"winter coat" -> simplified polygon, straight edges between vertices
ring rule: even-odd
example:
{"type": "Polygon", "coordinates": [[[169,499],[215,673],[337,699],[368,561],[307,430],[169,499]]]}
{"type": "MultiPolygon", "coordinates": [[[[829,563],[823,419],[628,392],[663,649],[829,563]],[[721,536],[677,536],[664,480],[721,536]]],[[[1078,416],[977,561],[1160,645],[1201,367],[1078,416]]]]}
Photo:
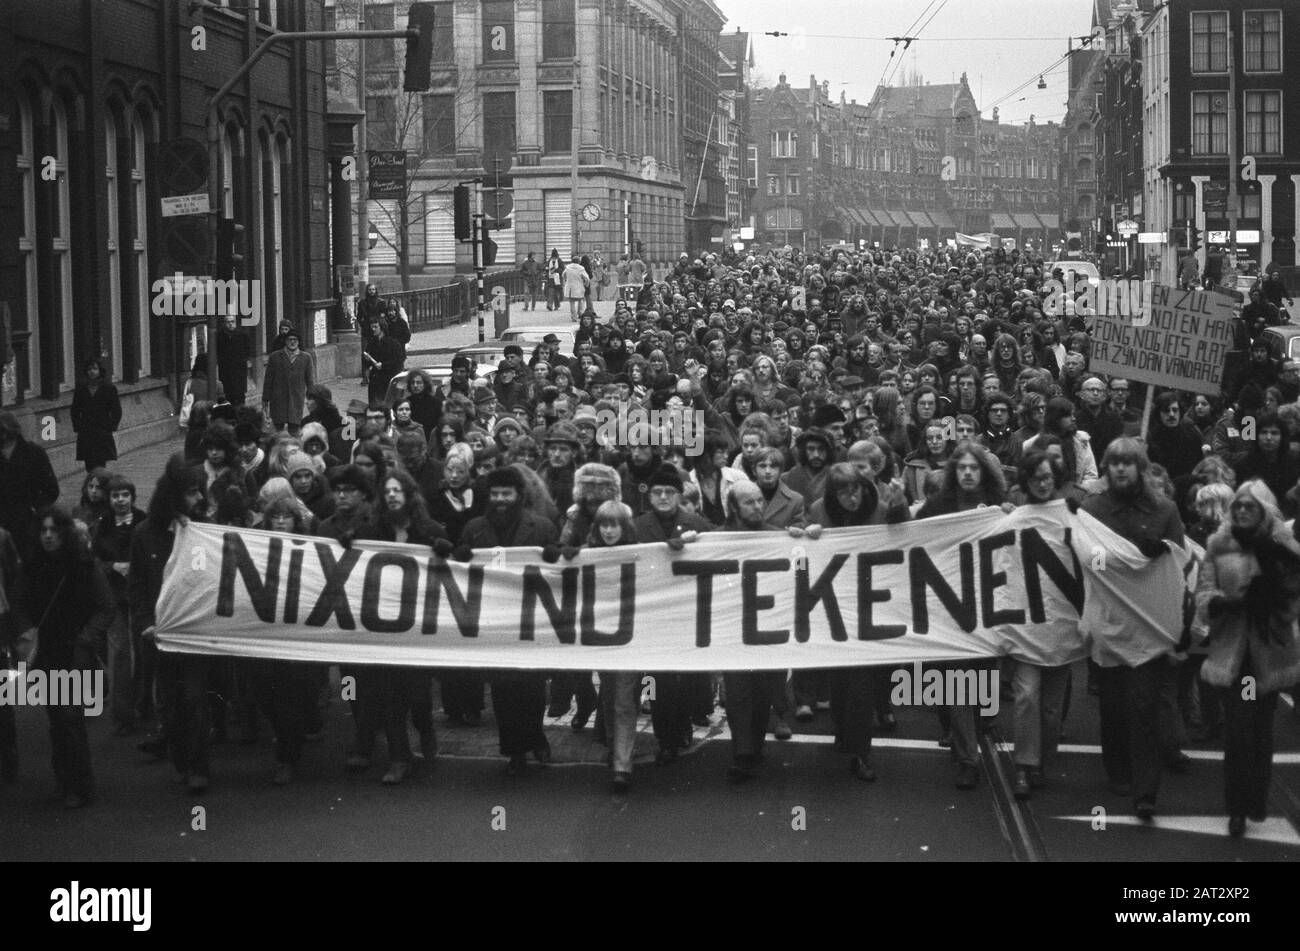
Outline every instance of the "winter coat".
{"type": "MultiPolygon", "coordinates": [[[[1266,553],[1245,549],[1231,532],[1219,531],[1209,538],[1199,572],[1196,594],[1196,608],[1201,617],[1208,620],[1208,653],[1200,675],[1209,684],[1225,688],[1238,688],[1247,658],[1259,693],[1268,693],[1293,686],[1300,678],[1300,647],[1296,633],[1296,617],[1300,610],[1300,570],[1295,565],[1281,570],[1289,583],[1265,616],[1250,610],[1251,581],[1266,571],[1263,561],[1278,562],[1266,553]],[[1214,597],[1233,599],[1247,598],[1247,605],[1208,618],[1208,605],[1214,597]]],[[[1300,557],[1300,549],[1291,533],[1277,522],[1264,543],[1266,548],[1283,548],[1300,557]]]]}
{"type": "MultiPolygon", "coordinates": [[[[731,488],[740,483],[750,481],[746,476],[743,471],[726,466],[722,466],[717,472],[718,490],[718,499],[725,518],[729,518],[732,514],[729,505],[729,496],[731,488]]],[[[693,469],[689,474],[690,481],[695,484],[697,488],[701,488],[701,496],[704,492],[700,486],[697,471],[693,469]]]]}
{"type": "Polygon", "coordinates": [[[591,283],[591,279],[581,264],[571,263],[563,270],[563,285],[565,298],[571,300],[584,298],[591,283]]]}
{"type": "Polygon", "coordinates": [[[784,528],[795,527],[803,528],[808,524],[807,509],[803,497],[778,481],[775,493],[766,503],[763,516],[764,522],[784,528]]]}
{"type": "Polygon", "coordinates": [[[314,357],[305,351],[300,351],[296,359],[291,362],[285,350],[277,350],[269,356],[265,371],[262,394],[264,409],[277,429],[289,424],[299,425],[304,416],[306,389],[315,383],[314,357]]]}
{"type": "Polygon", "coordinates": [[[37,510],[56,501],[61,491],[45,449],[19,436],[11,456],[7,460],[0,452],[0,526],[13,535],[20,552],[26,552],[35,538],[35,514],[37,510]]]}
{"type": "Polygon", "coordinates": [[[93,557],[78,559],[67,557],[48,558],[39,551],[24,567],[22,581],[17,590],[14,605],[21,630],[38,625],[37,651],[32,666],[42,670],[87,669],[94,665],[96,656],[104,652],[107,632],[115,616],[116,602],[102,567],[93,557]]]}
{"type": "Polygon", "coordinates": [[[75,389],[70,412],[73,429],[77,436],[75,458],[80,461],[97,461],[114,460],[118,458],[113,434],[121,423],[122,409],[116,388],[111,383],[101,382],[93,393],[85,382],[80,384],[75,389]]]}
{"type": "Polygon", "coordinates": [[[549,520],[526,509],[520,508],[513,532],[500,532],[486,516],[475,517],[466,525],[460,539],[460,547],[474,549],[501,547],[544,547],[558,543],[559,536],[555,525],[549,520]]]}

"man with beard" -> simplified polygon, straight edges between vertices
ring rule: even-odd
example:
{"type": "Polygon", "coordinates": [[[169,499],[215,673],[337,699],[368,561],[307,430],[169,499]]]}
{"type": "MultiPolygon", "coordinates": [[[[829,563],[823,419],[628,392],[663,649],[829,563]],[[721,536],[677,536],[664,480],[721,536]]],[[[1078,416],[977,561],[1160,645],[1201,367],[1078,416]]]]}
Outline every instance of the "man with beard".
{"type": "MultiPolygon", "coordinates": [[[[546,562],[555,562],[560,556],[559,537],[555,524],[524,506],[526,484],[523,475],[511,465],[488,473],[484,480],[488,496],[488,507],[485,515],[472,519],[465,528],[454,556],[461,561],[471,561],[474,549],[502,547],[541,547],[546,562]]],[[[497,720],[500,750],[508,759],[507,772],[511,775],[521,775],[526,769],[526,754],[531,751],[540,764],[550,761],[550,748],[545,736],[543,725],[546,708],[545,676],[539,671],[496,673],[491,681],[493,710],[497,720]]]]}
{"type": "MultiPolygon", "coordinates": [[[[1180,772],[1190,761],[1179,749],[1181,727],[1162,711],[1177,710],[1175,669],[1170,655],[1162,655],[1137,666],[1100,666],[1099,673],[1102,756],[1112,794],[1134,797],[1136,816],[1146,823],[1153,820],[1163,763],[1180,772]]],[[[1137,439],[1123,437],[1111,443],[1102,459],[1108,485],[1104,492],[1087,496],[1079,506],[1118,534],[1134,543],[1143,556],[1154,560],[1170,551],[1166,542],[1184,545],[1184,527],[1176,505],[1156,492],[1148,478],[1150,464],[1143,444],[1137,439]]]]}
{"type": "Polygon", "coordinates": [[[824,429],[810,428],[799,435],[795,441],[797,465],[784,475],[783,480],[786,486],[803,497],[806,506],[810,507],[823,494],[829,466],[832,462],[833,439],[824,429]]]}
{"type": "Polygon", "coordinates": [[[207,695],[208,681],[215,659],[201,655],[158,651],[154,642],[156,605],[162,590],[164,569],[172,553],[176,532],[190,519],[199,520],[205,504],[204,478],[201,470],[188,467],[181,455],[170,459],[153,492],[146,519],[135,528],[130,542],[127,587],[132,633],[142,645],[141,664],[157,673],[161,735],[139,745],[141,750],[162,759],[169,751],[174,765],[192,793],[201,793],[209,789],[209,743],[211,732],[211,710],[207,695]]]}
{"type": "MultiPolygon", "coordinates": [[[[679,750],[690,744],[693,709],[703,692],[708,692],[712,705],[710,674],[664,672],[654,674],[655,692],[652,708],[653,727],[658,747],[656,762],[662,765],[676,761],[679,750]]],[[[701,533],[713,527],[705,518],[681,508],[681,499],[684,484],[679,469],[665,462],[647,481],[651,509],[635,519],[636,541],[641,544],[663,542],[677,552],[701,533]]]]}
{"type": "Polygon", "coordinates": [[[649,480],[660,467],[661,458],[657,447],[648,444],[648,438],[634,440],[626,452],[627,459],[617,470],[621,485],[621,500],[632,509],[634,518],[650,510],[651,505],[649,480]]]}
{"type": "MultiPolygon", "coordinates": [[[[943,485],[938,495],[926,501],[916,515],[918,520],[989,506],[1000,506],[1005,500],[1006,492],[1001,467],[990,453],[975,442],[959,443],[945,466],[943,485]]],[[[942,726],[951,732],[951,750],[958,767],[955,783],[958,789],[972,790],[978,782],[978,748],[975,706],[950,704],[942,708],[940,716],[942,726]]]]}

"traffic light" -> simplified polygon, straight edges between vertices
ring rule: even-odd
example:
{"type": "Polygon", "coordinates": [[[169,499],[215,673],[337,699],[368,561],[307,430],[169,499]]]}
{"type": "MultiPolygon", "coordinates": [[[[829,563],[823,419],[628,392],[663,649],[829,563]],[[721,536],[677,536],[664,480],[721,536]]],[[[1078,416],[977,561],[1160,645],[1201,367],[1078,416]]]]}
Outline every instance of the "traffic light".
{"type": "Polygon", "coordinates": [[[1201,232],[1195,225],[1189,222],[1188,229],[1188,247],[1193,252],[1199,251],[1201,244],[1201,232]]]}
{"type": "Polygon", "coordinates": [[[414,37],[408,36],[406,42],[406,53],[403,90],[409,92],[424,92],[429,90],[431,85],[431,69],[433,50],[433,34],[435,18],[435,3],[417,2],[410,6],[408,14],[408,30],[416,31],[418,35],[414,37]]]}
{"type": "Polygon", "coordinates": [[[237,267],[244,262],[243,247],[244,227],[231,219],[219,218],[217,224],[217,248],[215,277],[219,280],[233,280],[236,276],[237,267]]]}
{"type": "Polygon", "coordinates": [[[498,251],[498,247],[497,242],[493,241],[485,228],[483,232],[483,247],[482,251],[484,267],[490,267],[495,264],[498,251]]]}
{"type": "Polygon", "coordinates": [[[471,190],[468,185],[457,185],[454,190],[454,231],[456,240],[462,242],[472,240],[472,225],[471,190]]]}

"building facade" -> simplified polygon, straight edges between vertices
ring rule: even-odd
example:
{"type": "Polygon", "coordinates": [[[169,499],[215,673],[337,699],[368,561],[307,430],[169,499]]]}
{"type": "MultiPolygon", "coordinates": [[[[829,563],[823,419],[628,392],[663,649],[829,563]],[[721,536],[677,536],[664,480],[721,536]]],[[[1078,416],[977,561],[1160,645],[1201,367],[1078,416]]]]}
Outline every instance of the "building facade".
{"type": "Polygon", "coordinates": [[[720,36],[720,64],[719,69],[720,103],[719,111],[724,130],[722,174],[725,181],[727,240],[735,240],[743,227],[752,227],[751,206],[757,186],[757,149],[751,140],[751,114],[750,87],[754,58],[749,34],[738,30],[720,36]]]}
{"type": "Polygon", "coordinates": [[[1274,262],[1283,267],[1296,266],[1296,224],[1300,217],[1300,94],[1289,88],[1289,80],[1300,76],[1300,11],[1283,4],[1270,6],[1236,0],[1188,0],[1163,7],[1144,25],[1144,136],[1148,144],[1144,166],[1145,205],[1150,209],[1147,226],[1163,236],[1154,273],[1173,281],[1179,254],[1189,248],[1188,224],[1199,233],[1198,262],[1203,271],[1209,254],[1228,245],[1228,175],[1237,178],[1237,253],[1265,267],[1274,262]],[[1229,136],[1230,115],[1235,113],[1234,134],[1229,136]]]}
{"type": "MultiPolygon", "coordinates": [[[[178,385],[205,337],[202,319],[157,315],[153,283],[175,271],[161,212],[162,147],[184,136],[204,141],[207,100],[267,36],[278,30],[320,29],[321,5],[310,0],[265,0],[250,13],[213,5],[201,9],[165,0],[13,0],[0,6],[0,313],[6,312],[13,357],[6,370],[3,400],[25,417],[54,418],[53,440],[45,436],[57,469],[70,470],[74,438],[68,417],[71,395],[86,360],[97,356],[120,391],[125,414],[117,441],[121,451],[174,432],[178,385]]],[[[221,106],[219,178],[222,214],[244,225],[246,246],[238,278],[254,279],[262,323],[253,330],[256,354],[263,357],[282,317],[302,325],[304,346],[315,346],[321,377],[332,378],[335,351],[320,301],[330,295],[323,53],[318,43],[273,48],[221,106]]]]}
{"type": "MultiPolygon", "coordinates": [[[[505,227],[493,232],[500,266],[557,250],[562,257],[599,250],[610,263],[631,247],[652,264],[665,265],[698,238],[706,248],[715,225],[727,221],[719,113],[718,36],[724,17],[709,0],[451,0],[436,3],[433,87],[428,93],[403,93],[398,42],[368,41],[366,56],[367,141],[371,149],[406,148],[410,185],[407,199],[369,202],[373,271],[382,275],[397,267],[403,248],[410,271],[442,276],[471,269],[470,247],[454,239],[452,193],[455,184],[480,178],[507,191],[513,204],[505,227]],[[576,193],[573,154],[575,137],[578,153],[576,193]]],[[[356,99],[355,44],[343,44],[329,72],[332,90],[345,99],[356,99]]],[[[405,26],[409,1],[385,4],[366,2],[366,25],[405,26]]],[[[327,0],[327,20],[333,30],[355,26],[358,0],[327,0]]]]}
{"type": "Polygon", "coordinates": [[[771,243],[816,245],[844,241],[870,241],[886,246],[952,240],[958,235],[992,232],[1021,243],[1038,245],[1055,240],[1061,226],[1057,212],[1059,130],[1055,124],[1000,125],[996,108],[988,120],[982,117],[963,73],[960,83],[937,85],[919,83],[878,89],[869,105],[830,98],[828,85],[811,77],[807,89],[792,89],[783,75],[775,88],[756,91],[752,107],[758,188],[754,204],[759,239],[771,243]]]}

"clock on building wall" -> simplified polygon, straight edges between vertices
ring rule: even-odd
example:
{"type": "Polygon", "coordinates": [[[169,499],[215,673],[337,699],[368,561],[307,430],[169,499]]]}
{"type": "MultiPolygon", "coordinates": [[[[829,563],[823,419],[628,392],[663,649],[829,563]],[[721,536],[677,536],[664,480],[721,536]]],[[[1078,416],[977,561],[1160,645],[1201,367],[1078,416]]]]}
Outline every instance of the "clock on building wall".
{"type": "Polygon", "coordinates": [[[596,203],[588,203],[582,208],[581,213],[583,219],[589,222],[594,222],[600,219],[601,215],[601,209],[596,203]]]}

